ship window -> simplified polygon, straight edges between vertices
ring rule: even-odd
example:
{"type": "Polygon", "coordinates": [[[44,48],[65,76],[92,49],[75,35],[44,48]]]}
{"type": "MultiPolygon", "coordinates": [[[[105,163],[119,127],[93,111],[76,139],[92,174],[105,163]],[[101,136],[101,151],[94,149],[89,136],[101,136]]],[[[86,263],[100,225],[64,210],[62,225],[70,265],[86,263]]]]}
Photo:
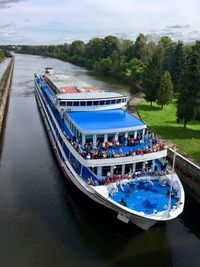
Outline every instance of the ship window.
{"type": "Polygon", "coordinates": [[[111,142],[114,137],[115,139],[115,134],[108,134],[108,141],[111,142]]]}
{"type": "Polygon", "coordinates": [[[72,131],[74,135],[75,129],[75,128],[73,124],[72,125],[72,131]]]}
{"type": "Polygon", "coordinates": [[[106,100],[106,104],[110,104],[110,100],[106,100]]]}
{"type": "Polygon", "coordinates": [[[125,136],[125,132],[120,132],[118,135],[118,137],[124,137],[125,136]]]}
{"type": "Polygon", "coordinates": [[[97,175],[97,167],[90,167],[91,171],[96,175],[97,175]]]}
{"type": "Polygon", "coordinates": [[[72,102],[67,102],[67,106],[72,106],[72,102]]]}
{"type": "Polygon", "coordinates": [[[111,100],[111,104],[116,104],[116,100],[111,100]]]}
{"type": "Polygon", "coordinates": [[[154,161],[150,160],[148,162],[148,168],[151,168],[153,164],[153,162],[154,161]]]}
{"type": "Polygon", "coordinates": [[[99,101],[93,101],[93,105],[98,105],[99,103],[99,101]]]}
{"type": "Polygon", "coordinates": [[[102,169],[102,176],[108,176],[108,175],[110,172],[110,166],[103,166],[102,169]]]}
{"type": "Polygon", "coordinates": [[[128,136],[131,136],[129,137],[134,138],[134,131],[130,131],[132,132],[128,132],[128,136]]]}
{"type": "Polygon", "coordinates": [[[129,174],[127,173],[131,170],[132,172],[133,168],[133,164],[126,164],[125,167],[125,174],[129,174]]]}
{"type": "Polygon", "coordinates": [[[66,102],[61,101],[60,104],[60,106],[65,106],[66,102]]]}
{"type": "Polygon", "coordinates": [[[93,135],[86,135],[86,143],[88,143],[93,142],[93,135]]]}
{"type": "Polygon", "coordinates": [[[126,102],[126,98],[125,99],[124,97],[123,102],[126,102]]]}
{"type": "Polygon", "coordinates": [[[101,142],[100,143],[104,142],[104,134],[97,134],[97,141],[101,142]]]}
{"type": "Polygon", "coordinates": [[[78,130],[75,126],[75,134],[77,138],[78,136],[78,130]]]}
{"type": "Polygon", "coordinates": [[[87,101],[87,106],[91,106],[92,105],[92,101],[87,101]]]}
{"type": "Polygon", "coordinates": [[[121,99],[117,99],[116,103],[117,101],[117,103],[121,103],[121,99]]]}
{"type": "Polygon", "coordinates": [[[114,175],[117,175],[122,174],[122,165],[116,165],[118,166],[114,166],[114,175]]]}
{"type": "Polygon", "coordinates": [[[143,162],[138,162],[136,163],[136,167],[135,171],[137,172],[138,171],[142,171],[143,166],[143,162]]]}
{"type": "Polygon", "coordinates": [[[80,132],[79,140],[81,144],[82,142],[82,134],[80,132]]]}
{"type": "Polygon", "coordinates": [[[77,136],[80,143],[80,138],[81,134],[79,130],[77,128],[77,136]]]}
{"type": "Polygon", "coordinates": [[[79,102],[74,102],[74,106],[79,106],[79,102]]]}
{"type": "Polygon", "coordinates": [[[118,135],[118,139],[120,144],[124,144],[125,142],[125,133],[124,132],[120,132],[118,135]]]}
{"type": "Polygon", "coordinates": [[[87,104],[85,103],[87,102],[84,101],[80,102],[81,107],[82,106],[85,106],[87,104]]]}
{"type": "Polygon", "coordinates": [[[100,105],[104,105],[105,101],[103,100],[101,100],[100,103],[100,105]]]}

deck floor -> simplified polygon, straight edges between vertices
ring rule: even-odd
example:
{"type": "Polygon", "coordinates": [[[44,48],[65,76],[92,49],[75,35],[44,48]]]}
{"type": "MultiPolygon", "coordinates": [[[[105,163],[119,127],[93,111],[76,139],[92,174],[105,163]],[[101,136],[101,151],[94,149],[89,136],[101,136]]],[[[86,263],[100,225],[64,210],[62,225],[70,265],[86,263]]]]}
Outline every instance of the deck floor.
{"type": "MultiPolygon", "coordinates": [[[[129,185],[124,186],[124,192],[119,186],[118,192],[111,196],[110,195],[111,199],[112,199],[118,203],[120,203],[122,198],[123,198],[127,205],[127,207],[131,209],[139,212],[143,212],[146,214],[152,214],[155,210],[158,212],[163,211],[165,210],[164,206],[168,206],[169,197],[168,190],[170,189],[169,185],[163,186],[160,185],[158,180],[153,181],[154,185],[151,189],[147,189],[147,185],[139,183],[137,183],[133,188],[129,185]]],[[[174,196],[172,197],[171,204],[171,209],[176,202],[177,202],[176,195],[175,191],[173,189],[173,192],[174,196]]]]}

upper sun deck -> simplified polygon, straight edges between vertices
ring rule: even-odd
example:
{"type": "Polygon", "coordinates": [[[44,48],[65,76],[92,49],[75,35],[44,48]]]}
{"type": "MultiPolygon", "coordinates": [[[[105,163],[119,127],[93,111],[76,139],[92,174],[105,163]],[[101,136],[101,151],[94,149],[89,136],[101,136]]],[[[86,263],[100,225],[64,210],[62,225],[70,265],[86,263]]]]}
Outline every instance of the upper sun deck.
{"type": "Polygon", "coordinates": [[[69,112],[66,114],[69,122],[70,120],[74,126],[82,133],[88,134],[91,133],[104,133],[121,132],[132,131],[140,129],[141,130],[146,128],[146,125],[140,120],[126,111],[122,109],[115,109],[111,110],[93,111],[89,112],[85,111],[81,112],[69,112]]]}
{"type": "Polygon", "coordinates": [[[121,108],[125,108],[127,100],[126,94],[118,93],[109,91],[105,91],[95,86],[93,86],[70,75],[65,74],[61,73],[55,73],[52,68],[50,72],[48,68],[42,78],[45,82],[51,89],[54,94],[54,101],[59,111],[80,111],[103,110],[121,108]]]}
{"type": "Polygon", "coordinates": [[[75,94],[89,92],[100,92],[103,91],[94,86],[92,86],[87,83],[83,81],[81,81],[74,77],[74,76],[61,73],[56,73],[52,72],[50,73],[45,73],[44,77],[47,83],[54,89],[57,94],[75,94]]]}
{"type": "Polygon", "coordinates": [[[125,96],[119,93],[104,91],[95,91],[97,92],[91,91],[80,91],[82,92],[72,93],[66,93],[66,92],[61,94],[57,94],[57,98],[61,100],[61,101],[66,99],[71,100],[96,100],[113,99],[117,99],[125,96]]]}

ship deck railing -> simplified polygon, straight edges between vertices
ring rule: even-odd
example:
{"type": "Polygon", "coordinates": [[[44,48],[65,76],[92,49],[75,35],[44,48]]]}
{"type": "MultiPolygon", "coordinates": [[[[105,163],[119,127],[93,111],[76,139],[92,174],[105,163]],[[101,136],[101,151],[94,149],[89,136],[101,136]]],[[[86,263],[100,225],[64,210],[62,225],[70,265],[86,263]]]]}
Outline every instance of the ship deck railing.
{"type": "MultiPolygon", "coordinates": [[[[108,184],[103,186],[102,191],[105,197],[111,199],[117,203],[128,208],[138,212],[142,212],[147,215],[154,214],[165,211],[169,208],[169,196],[171,193],[171,198],[170,209],[176,209],[181,205],[180,198],[179,188],[175,186],[173,187],[171,192],[170,189],[170,183],[169,178],[165,175],[161,176],[153,175],[151,176],[143,176],[127,179],[122,180],[118,180],[113,183],[108,184]]],[[[101,186],[99,186],[99,192],[101,192],[101,186]]]]}
{"type": "Polygon", "coordinates": [[[135,171],[133,174],[131,170],[126,174],[115,174],[112,176],[108,175],[99,179],[95,180],[92,179],[92,177],[88,177],[87,181],[86,179],[87,184],[94,186],[104,185],[108,185],[121,182],[122,181],[133,181],[131,180],[139,181],[143,179],[143,177],[148,177],[148,180],[151,180],[153,176],[154,178],[159,177],[162,181],[162,177],[163,177],[170,173],[171,170],[169,166],[167,165],[166,167],[162,166],[158,167],[158,171],[152,171],[151,169],[147,170],[143,170],[135,171]]]}
{"type": "Polygon", "coordinates": [[[141,155],[153,152],[157,152],[166,149],[167,147],[165,143],[156,140],[152,140],[151,138],[146,139],[142,138],[141,140],[136,142],[133,144],[120,144],[119,142],[119,145],[115,144],[111,146],[102,145],[105,143],[100,143],[97,147],[93,147],[92,143],[86,143],[82,149],[80,142],[75,137],[71,139],[66,134],[66,137],[70,143],[81,156],[87,160],[94,159],[116,158],[141,155]]]}

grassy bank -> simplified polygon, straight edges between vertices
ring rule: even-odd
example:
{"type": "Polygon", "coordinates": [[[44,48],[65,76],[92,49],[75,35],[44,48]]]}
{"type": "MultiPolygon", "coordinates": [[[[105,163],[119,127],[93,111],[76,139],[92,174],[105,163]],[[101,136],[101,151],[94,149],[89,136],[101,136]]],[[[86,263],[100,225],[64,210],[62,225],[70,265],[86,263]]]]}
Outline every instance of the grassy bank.
{"type": "Polygon", "coordinates": [[[153,130],[162,138],[166,140],[172,144],[174,144],[181,150],[185,152],[191,156],[191,157],[200,162],[200,121],[193,121],[188,124],[186,130],[183,129],[183,124],[176,124],[176,100],[174,99],[172,103],[161,110],[159,106],[155,104],[151,107],[149,103],[144,100],[139,103],[138,108],[138,112],[140,115],[149,126],[153,130]]]}

